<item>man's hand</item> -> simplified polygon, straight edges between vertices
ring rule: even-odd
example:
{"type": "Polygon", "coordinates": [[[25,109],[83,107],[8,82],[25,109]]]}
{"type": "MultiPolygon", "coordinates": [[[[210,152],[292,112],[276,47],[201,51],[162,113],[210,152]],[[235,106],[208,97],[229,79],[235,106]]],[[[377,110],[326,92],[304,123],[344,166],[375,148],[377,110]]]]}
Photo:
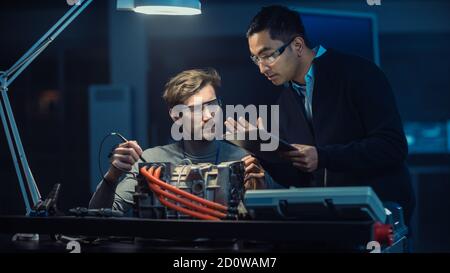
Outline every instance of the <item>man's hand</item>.
{"type": "Polygon", "coordinates": [[[131,171],[132,167],[139,159],[143,152],[141,148],[136,141],[128,141],[123,143],[122,143],[114,150],[110,159],[111,163],[111,167],[106,174],[105,177],[107,181],[115,181],[124,173],[131,171]]]}
{"type": "Polygon", "coordinates": [[[304,145],[298,144],[290,144],[297,149],[294,151],[290,151],[280,154],[285,158],[293,163],[293,166],[305,172],[312,172],[316,170],[318,166],[318,156],[317,149],[313,146],[304,145]]]}
{"type": "Polygon", "coordinates": [[[263,121],[261,117],[258,117],[256,126],[250,123],[242,117],[239,117],[237,121],[230,117],[224,122],[227,130],[227,133],[243,133],[254,130],[260,129],[264,130],[263,121]]]}
{"type": "Polygon", "coordinates": [[[250,155],[248,155],[241,159],[243,160],[245,169],[244,186],[245,189],[263,189],[267,187],[265,181],[265,172],[258,160],[254,157],[250,155]]]}

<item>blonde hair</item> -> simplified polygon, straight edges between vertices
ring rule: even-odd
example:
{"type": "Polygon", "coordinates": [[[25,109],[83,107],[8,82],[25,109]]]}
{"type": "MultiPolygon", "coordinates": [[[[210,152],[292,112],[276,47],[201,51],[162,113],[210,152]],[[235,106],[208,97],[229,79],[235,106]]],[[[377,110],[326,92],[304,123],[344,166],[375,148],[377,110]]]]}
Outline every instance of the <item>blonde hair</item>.
{"type": "Polygon", "coordinates": [[[217,71],[211,67],[207,69],[193,69],[184,71],[180,73],[173,77],[166,83],[164,92],[162,96],[170,109],[176,105],[184,103],[187,99],[198,92],[204,87],[210,84],[216,89],[221,86],[221,78],[217,71]]]}

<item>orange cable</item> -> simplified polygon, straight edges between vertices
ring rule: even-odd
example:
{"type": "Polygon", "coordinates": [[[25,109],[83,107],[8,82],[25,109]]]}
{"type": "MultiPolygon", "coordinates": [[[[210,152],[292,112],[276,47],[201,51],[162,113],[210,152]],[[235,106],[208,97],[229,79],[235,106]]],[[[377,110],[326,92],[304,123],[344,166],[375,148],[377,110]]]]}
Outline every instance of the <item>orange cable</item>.
{"type": "MultiPolygon", "coordinates": [[[[219,210],[227,211],[229,209],[221,204],[204,199],[189,193],[169,184],[166,183],[162,181],[158,178],[152,176],[148,178],[153,182],[162,188],[175,192],[175,193],[206,206],[219,210]]],[[[145,167],[141,167],[140,171],[144,170],[145,172],[145,167]]],[[[152,170],[153,166],[149,169],[152,170]]]]}
{"type": "MultiPolygon", "coordinates": [[[[153,191],[158,194],[177,202],[181,203],[186,206],[192,209],[197,210],[203,213],[209,214],[219,218],[225,218],[227,214],[209,208],[198,205],[187,200],[179,197],[171,193],[165,191],[160,188],[159,187],[148,180],[147,181],[147,182],[152,191],[153,191]]],[[[159,177],[160,170],[160,166],[155,172],[155,176],[152,177],[157,178],[159,177]]],[[[147,176],[152,176],[151,172],[145,171],[144,175],[148,178],[150,178],[147,176]]]]}

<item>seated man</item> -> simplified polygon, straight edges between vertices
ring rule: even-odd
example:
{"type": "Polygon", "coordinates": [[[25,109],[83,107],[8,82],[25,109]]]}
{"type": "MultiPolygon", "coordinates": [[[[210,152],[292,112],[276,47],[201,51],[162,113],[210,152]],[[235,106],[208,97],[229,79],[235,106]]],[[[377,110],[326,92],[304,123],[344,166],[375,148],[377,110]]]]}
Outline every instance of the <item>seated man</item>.
{"type": "Polygon", "coordinates": [[[206,125],[212,122],[215,112],[210,107],[220,107],[216,94],[216,89],[220,86],[221,78],[215,70],[200,70],[196,69],[184,71],[172,78],[166,85],[163,97],[168,106],[170,115],[173,121],[182,123],[183,135],[191,136],[174,143],[143,150],[135,140],[122,143],[114,150],[111,159],[111,165],[90,201],[89,208],[110,208],[124,212],[128,212],[132,208],[133,202],[133,195],[137,182],[135,177],[138,173],[138,163],[142,163],[140,157],[149,162],[168,162],[179,165],[187,161],[194,163],[212,163],[217,165],[221,162],[243,160],[245,168],[245,187],[260,188],[270,187],[272,182],[254,157],[247,155],[245,151],[240,148],[214,138],[214,122],[209,130],[205,130],[206,125]],[[188,111],[183,111],[182,115],[173,111],[174,107],[178,107],[183,106],[188,111]],[[199,134],[200,138],[196,140],[195,136],[199,134]],[[187,124],[191,126],[183,126],[187,124]]]}

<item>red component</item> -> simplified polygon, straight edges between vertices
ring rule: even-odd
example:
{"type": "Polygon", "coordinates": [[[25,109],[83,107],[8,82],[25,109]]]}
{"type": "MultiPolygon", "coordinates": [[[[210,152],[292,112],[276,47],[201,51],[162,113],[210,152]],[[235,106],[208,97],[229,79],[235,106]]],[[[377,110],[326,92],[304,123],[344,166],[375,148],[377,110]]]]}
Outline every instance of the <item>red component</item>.
{"type": "Polygon", "coordinates": [[[391,246],[393,243],[394,239],[392,226],[389,224],[385,224],[378,222],[377,222],[373,225],[374,239],[374,240],[378,242],[382,245],[386,245],[391,246]]]}

